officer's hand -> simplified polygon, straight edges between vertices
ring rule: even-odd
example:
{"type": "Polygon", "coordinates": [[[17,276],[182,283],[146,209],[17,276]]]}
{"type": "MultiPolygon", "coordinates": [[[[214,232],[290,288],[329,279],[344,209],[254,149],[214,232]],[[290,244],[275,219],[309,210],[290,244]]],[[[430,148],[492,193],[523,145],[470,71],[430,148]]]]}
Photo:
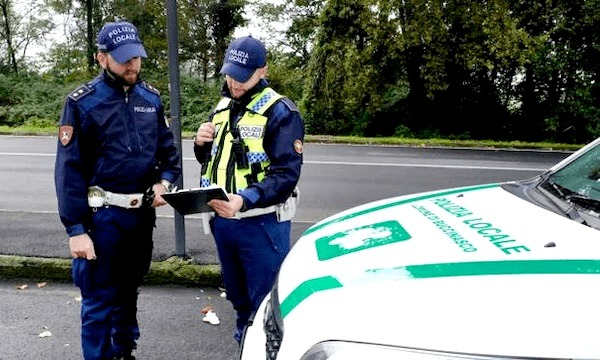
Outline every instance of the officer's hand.
{"type": "Polygon", "coordinates": [[[153,185],[153,189],[155,196],[153,201],[151,205],[154,209],[155,208],[165,205],[167,203],[162,197],[162,195],[166,193],[167,190],[165,186],[159,183],[160,184],[155,184],[153,185]]]}
{"type": "Polygon", "coordinates": [[[96,256],[94,246],[92,241],[88,234],[82,234],[76,236],[70,237],[69,242],[69,246],[71,254],[73,258],[84,258],[90,260],[95,260],[96,256]]]}
{"type": "Polygon", "coordinates": [[[208,202],[208,205],[212,207],[219,216],[227,218],[231,218],[242,208],[243,204],[243,199],[240,195],[228,193],[229,201],[215,199],[208,202]]]}
{"type": "Polygon", "coordinates": [[[205,144],[213,141],[215,133],[215,127],[213,123],[209,122],[205,122],[200,125],[196,134],[194,141],[195,145],[201,146],[205,144]]]}

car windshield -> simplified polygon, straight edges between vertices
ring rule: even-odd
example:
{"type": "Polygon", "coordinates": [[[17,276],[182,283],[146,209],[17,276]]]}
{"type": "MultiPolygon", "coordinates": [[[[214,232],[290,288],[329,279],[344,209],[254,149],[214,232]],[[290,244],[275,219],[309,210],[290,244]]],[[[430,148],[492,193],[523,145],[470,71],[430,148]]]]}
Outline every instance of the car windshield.
{"type": "Polygon", "coordinates": [[[547,179],[547,185],[551,185],[558,194],[567,200],[585,207],[597,209],[600,204],[600,142],[595,146],[564,167],[551,174],[547,179]]]}

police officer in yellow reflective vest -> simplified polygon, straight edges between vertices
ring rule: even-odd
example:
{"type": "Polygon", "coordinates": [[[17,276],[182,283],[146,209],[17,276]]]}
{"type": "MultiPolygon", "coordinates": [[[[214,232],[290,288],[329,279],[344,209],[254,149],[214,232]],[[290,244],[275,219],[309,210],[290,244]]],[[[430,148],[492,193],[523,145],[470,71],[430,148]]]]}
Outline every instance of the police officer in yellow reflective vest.
{"type": "Polygon", "coordinates": [[[237,313],[237,327],[234,337],[239,343],[252,312],[256,311],[273,284],[282,261],[290,249],[291,219],[294,214],[299,195],[297,187],[301,171],[304,134],[304,123],[294,103],[271,88],[267,80],[267,53],[264,44],[249,35],[232,41],[226,52],[221,73],[226,76],[222,92],[223,97],[216,107],[210,119],[199,127],[195,138],[194,147],[195,156],[202,165],[201,187],[219,185],[227,190],[229,201],[212,200],[209,204],[215,212],[209,223],[217,248],[227,295],[237,313]]]}

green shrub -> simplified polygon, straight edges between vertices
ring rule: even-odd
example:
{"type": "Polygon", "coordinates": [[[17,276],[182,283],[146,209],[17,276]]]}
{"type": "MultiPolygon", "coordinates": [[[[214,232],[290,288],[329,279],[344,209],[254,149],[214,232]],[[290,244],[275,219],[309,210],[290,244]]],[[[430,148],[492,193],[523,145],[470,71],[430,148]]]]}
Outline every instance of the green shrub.
{"type": "Polygon", "coordinates": [[[10,76],[0,75],[0,125],[13,126],[21,126],[35,124],[57,124],[64,99],[67,94],[75,86],[71,84],[64,84],[58,81],[47,81],[37,76],[21,75],[14,75],[10,76]]]}

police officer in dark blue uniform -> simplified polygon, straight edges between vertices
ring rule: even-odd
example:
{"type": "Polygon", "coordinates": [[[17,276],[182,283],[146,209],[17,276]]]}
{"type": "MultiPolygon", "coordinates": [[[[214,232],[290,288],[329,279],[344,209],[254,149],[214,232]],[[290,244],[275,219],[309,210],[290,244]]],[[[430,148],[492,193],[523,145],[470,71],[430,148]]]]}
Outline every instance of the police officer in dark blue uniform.
{"type": "Polygon", "coordinates": [[[229,201],[213,200],[209,202],[215,214],[210,221],[210,227],[215,239],[227,295],[237,313],[237,327],[234,337],[239,343],[252,312],[256,311],[273,284],[282,261],[290,250],[291,222],[298,199],[298,183],[301,171],[304,134],[304,123],[294,103],[271,88],[267,80],[267,53],[264,44],[249,35],[233,41],[227,49],[221,73],[225,75],[222,98],[208,122],[202,124],[196,134],[194,148],[196,157],[202,165],[201,187],[219,185],[227,190],[229,201]]]}
{"type": "Polygon", "coordinates": [[[55,182],[60,218],[68,233],[70,251],[73,258],[73,280],[80,289],[82,297],[81,332],[83,355],[86,360],[115,359],[134,359],[132,352],[140,335],[137,319],[138,289],[150,266],[156,215],[155,208],[166,203],[161,196],[181,174],[179,156],[165,118],[162,102],[158,91],[140,79],[141,59],[147,57],[136,27],[128,22],[110,22],[99,31],[97,40],[99,52],[96,58],[103,70],[99,76],[68,95],[61,115],[55,169],[55,182]]]}

